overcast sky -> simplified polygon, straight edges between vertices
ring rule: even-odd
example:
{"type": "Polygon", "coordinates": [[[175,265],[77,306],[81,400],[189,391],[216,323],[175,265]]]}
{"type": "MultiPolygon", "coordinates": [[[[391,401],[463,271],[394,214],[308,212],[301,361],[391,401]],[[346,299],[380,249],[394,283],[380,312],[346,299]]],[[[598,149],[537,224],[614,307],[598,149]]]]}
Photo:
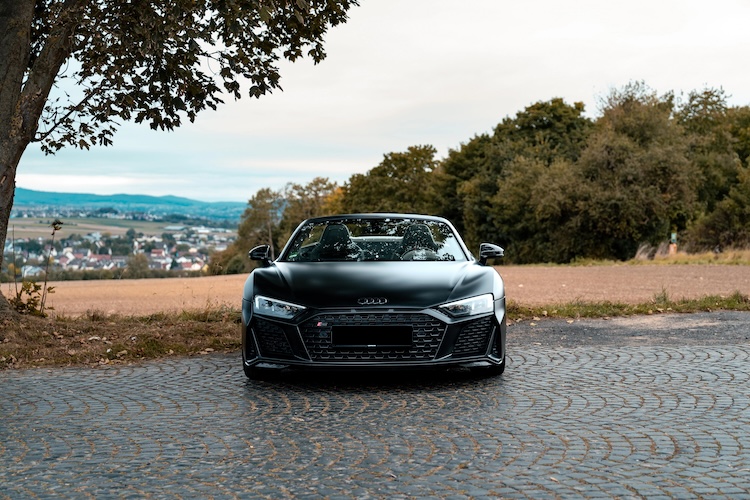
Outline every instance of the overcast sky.
{"type": "Polygon", "coordinates": [[[478,134],[490,132],[497,123],[536,102],[561,97],[568,103],[584,101],[588,116],[599,116],[598,101],[612,89],[640,79],[661,95],[671,90],[678,94],[710,87],[724,89],[731,105],[750,105],[750,2],[743,0],[688,1],[684,0],[572,1],[546,0],[361,0],[346,24],[332,29],[326,37],[327,59],[317,66],[306,60],[282,65],[282,91],[257,99],[228,100],[218,111],[203,112],[196,121],[173,132],[152,132],[147,125],[126,124],[114,137],[115,146],[82,151],[67,149],[48,157],[31,144],[18,167],[17,186],[36,190],[105,194],[121,193],[182,196],[205,201],[246,201],[262,187],[279,188],[290,181],[305,184],[318,175],[342,183],[355,173],[363,173],[379,164],[387,153],[405,151],[410,145],[435,145],[440,158],[478,134]]]}

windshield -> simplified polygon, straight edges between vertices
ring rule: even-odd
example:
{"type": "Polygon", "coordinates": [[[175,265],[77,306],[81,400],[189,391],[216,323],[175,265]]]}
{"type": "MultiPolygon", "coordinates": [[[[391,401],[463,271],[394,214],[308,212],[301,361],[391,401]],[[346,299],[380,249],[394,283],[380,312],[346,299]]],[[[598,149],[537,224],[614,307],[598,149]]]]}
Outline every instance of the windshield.
{"type": "Polygon", "coordinates": [[[296,232],[280,260],[290,262],[345,261],[466,261],[467,257],[451,227],[443,222],[430,220],[377,218],[373,219],[340,219],[307,223],[296,232]]]}

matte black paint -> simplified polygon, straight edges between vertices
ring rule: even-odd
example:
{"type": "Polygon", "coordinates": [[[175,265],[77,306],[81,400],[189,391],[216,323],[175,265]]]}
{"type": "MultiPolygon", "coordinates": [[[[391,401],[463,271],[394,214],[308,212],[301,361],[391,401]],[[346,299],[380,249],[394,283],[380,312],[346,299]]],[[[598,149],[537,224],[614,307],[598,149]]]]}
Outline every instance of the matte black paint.
{"type": "Polygon", "coordinates": [[[358,299],[365,297],[386,297],[388,307],[431,307],[455,300],[491,292],[495,271],[491,268],[480,266],[474,262],[447,262],[423,261],[419,262],[343,262],[279,263],[253,271],[256,292],[275,298],[316,308],[322,308],[334,306],[359,307],[358,299]]]}
{"type": "MultiPolygon", "coordinates": [[[[412,363],[419,366],[470,365],[484,364],[502,371],[505,357],[505,289],[501,278],[495,269],[473,259],[465,262],[437,261],[288,262],[263,260],[264,267],[255,268],[246,281],[243,297],[243,361],[246,375],[253,376],[256,365],[264,363],[287,365],[314,366],[318,363],[297,356],[286,359],[266,358],[259,352],[251,330],[253,296],[260,295],[300,305],[308,309],[291,320],[264,318],[279,325],[290,344],[300,346],[299,325],[320,314],[417,313],[438,318],[445,326],[445,333],[440,350],[440,359],[412,363]],[[497,345],[485,353],[452,357],[451,352],[470,323],[487,316],[492,318],[492,343],[497,345]],[[495,313],[469,318],[452,318],[439,309],[440,305],[492,292],[495,302],[495,313]],[[365,298],[377,298],[375,305],[361,305],[365,298]]],[[[379,327],[371,326],[359,329],[337,327],[332,328],[332,348],[377,345],[383,348],[408,345],[410,325],[398,325],[396,329],[378,338],[379,327]]],[[[341,367],[359,365],[370,368],[380,366],[402,367],[411,366],[408,361],[393,362],[368,360],[361,363],[340,363],[341,367]]],[[[373,215],[360,213],[357,217],[421,217],[399,214],[373,215]]],[[[255,248],[251,253],[257,260],[266,254],[255,248]]],[[[502,249],[492,246],[495,254],[502,255],[502,249]]],[[[325,367],[335,367],[338,363],[330,362],[325,367]]],[[[460,245],[465,246],[456,233],[460,245]]]]}

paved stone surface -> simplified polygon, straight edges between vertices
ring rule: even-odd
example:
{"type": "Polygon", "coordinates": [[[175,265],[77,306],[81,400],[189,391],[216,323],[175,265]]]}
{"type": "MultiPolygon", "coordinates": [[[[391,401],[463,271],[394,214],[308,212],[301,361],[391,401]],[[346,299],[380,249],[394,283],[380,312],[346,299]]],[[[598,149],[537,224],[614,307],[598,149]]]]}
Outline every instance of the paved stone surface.
{"type": "Polygon", "coordinates": [[[237,356],[216,355],[111,368],[8,371],[0,373],[0,498],[175,498],[194,497],[217,498],[471,498],[494,497],[523,498],[749,498],[750,490],[750,315],[744,313],[666,317],[668,326],[624,321],[541,322],[509,326],[510,363],[503,377],[483,378],[463,372],[340,375],[287,373],[272,381],[246,382],[237,356]]]}

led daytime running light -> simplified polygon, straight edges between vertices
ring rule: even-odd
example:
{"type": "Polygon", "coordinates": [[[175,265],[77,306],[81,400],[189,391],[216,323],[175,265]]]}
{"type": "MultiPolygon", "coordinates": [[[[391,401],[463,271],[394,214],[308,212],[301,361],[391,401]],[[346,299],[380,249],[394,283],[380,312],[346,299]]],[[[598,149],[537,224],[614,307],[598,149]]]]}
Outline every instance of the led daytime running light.
{"type": "Polygon", "coordinates": [[[285,319],[290,319],[306,309],[305,307],[287,302],[262,296],[256,296],[254,300],[254,312],[257,314],[285,319]]]}
{"type": "Polygon", "coordinates": [[[492,293],[466,299],[465,299],[440,306],[440,309],[451,316],[456,317],[464,317],[478,315],[493,312],[494,308],[494,301],[492,293]]]}

